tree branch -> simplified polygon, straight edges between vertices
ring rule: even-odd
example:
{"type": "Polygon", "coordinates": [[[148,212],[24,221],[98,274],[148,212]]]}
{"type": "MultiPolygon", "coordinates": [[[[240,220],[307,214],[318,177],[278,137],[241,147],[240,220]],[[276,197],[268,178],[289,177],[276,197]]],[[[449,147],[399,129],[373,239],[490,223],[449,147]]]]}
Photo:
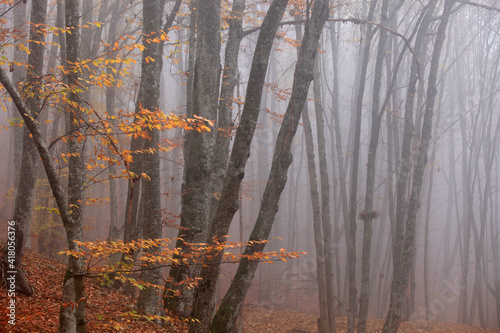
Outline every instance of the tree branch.
{"type": "Polygon", "coordinates": [[[500,13],[500,8],[498,8],[491,6],[467,0],[456,0],[456,2],[458,2],[476,7],[477,7],[489,10],[495,11],[499,13],[500,13]]]}
{"type": "Polygon", "coordinates": [[[9,78],[3,68],[0,68],[0,81],[7,91],[17,108],[33,138],[36,147],[42,160],[51,188],[59,210],[59,213],[66,229],[74,224],[70,212],[68,204],[65,198],[64,192],[59,182],[57,172],[50,155],[49,150],[42,138],[39,127],[32,116],[31,112],[27,107],[18,90],[9,78]]]}

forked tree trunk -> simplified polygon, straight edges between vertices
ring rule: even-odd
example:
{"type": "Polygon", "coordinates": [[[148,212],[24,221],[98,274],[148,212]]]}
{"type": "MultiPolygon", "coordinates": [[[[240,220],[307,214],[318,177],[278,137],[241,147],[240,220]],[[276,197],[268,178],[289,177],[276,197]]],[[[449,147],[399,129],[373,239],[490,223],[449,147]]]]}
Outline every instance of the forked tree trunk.
{"type": "MultiPolygon", "coordinates": [[[[329,0],[315,0],[313,4],[312,14],[307,24],[303,41],[300,49],[295,71],[291,97],[278,136],[270,173],[255,226],[250,237],[250,241],[265,240],[269,236],[278,207],[279,200],[287,179],[287,172],[292,160],[290,148],[294,137],[307,96],[308,89],[313,77],[313,71],[314,61],[319,43],[319,39],[325,23],[329,15],[329,0]]],[[[239,266],[235,276],[212,322],[210,329],[215,332],[231,332],[236,322],[236,316],[243,302],[257,268],[258,262],[243,259],[239,266]]],[[[246,248],[244,254],[249,255],[263,250],[266,245],[259,243],[246,248]]],[[[240,125],[239,130],[244,130],[240,125]]]]}
{"type": "MultiPolygon", "coordinates": [[[[404,298],[404,292],[408,285],[408,278],[411,267],[414,261],[416,242],[416,220],[418,209],[420,205],[420,197],[424,173],[427,163],[427,153],[430,142],[432,130],[432,121],[434,110],[434,105],[437,93],[437,76],[439,67],[441,52],[444,42],[448,23],[455,0],[446,0],[438,28],[431,61],[429,75],[427,90],[427,98],[425,106],[420,143],[418,150],[416,165],[414,167],[411,192],[404,220],[405,222],[405,231],[401,248],[395,248],[394,251],[401,251],[402,253],[400,260],[394,262],[394,274],[391,289],[391,302],[389,310],[383,330],[383,333],[397,333],[401,319],[401,310],[404,298]]],[[[405,129],[405,136],[408,134],[405,129]]]]}
{"type": "MultiPolygon", "coordinates": [[[[216,241],[224,241],[224,237],[228,232],[230,224],[239,207],[239,192],[249,154],[251,142],[256,128],[265,76],[273,42],[278,26],[287,4],[288,0],[275,0],[271,5],[264,19],[257,42],[256,50],[253,59],[242,116],[236,134],[221,195],[207,238],[210,245],[214,245],[216,241]]],[[[214,298],[216,294],[216,287],[219,276],[221,259],[223,252],[215,250],[208,264],[201,269],[201,279],[194,306],[193,317],[200,320],[200,324],[193,323],[190,328],[190,332],[205,332],[209,327],[215,309],[214,298]]]]}

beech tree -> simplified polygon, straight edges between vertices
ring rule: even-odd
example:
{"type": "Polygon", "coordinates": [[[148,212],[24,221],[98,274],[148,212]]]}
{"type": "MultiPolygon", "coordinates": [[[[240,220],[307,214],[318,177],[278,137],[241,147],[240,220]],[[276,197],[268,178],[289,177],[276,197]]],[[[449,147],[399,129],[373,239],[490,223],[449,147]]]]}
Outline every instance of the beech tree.
{"type": "MultiPolygon", "coordinates": [[[[29,236],[35,190],[38,170],[37,165],[38,157],[35,146],[28,129],[24,129],[22,140],[22,145],[21,162],[19,168],[22,172],[23,177],[22,181],[16,180],[18,184],[14,209],[12,220],[16,221],[15,228],[16,241],[15,244],[15,266],[17,271],[16,280],[16,290],[21,293],[29,296],[33,294],[33,290],[22,268],[23,257],[27,240],[29,236]]],[[[43,73],[44,61],[44,42],[45,34],[41,31],[39,27],[44,25],[46,21],[47,1],[34,1],[31,6],[31,21],[33,25],[30,28],[30,36],[27,77],[27,85],[26,89],[33,92],[31,96],[26,100],[26,104],[29,109],[34,111],[33,117],[37,118],[43,110],[40,100],[39,82],[43,73]]],[[[8,270],[7,265],[3,265],[3,272],[5,275],[8,270]]],[[[7,248],[3,250],[6,263],[7,261],[7,248]]]]}

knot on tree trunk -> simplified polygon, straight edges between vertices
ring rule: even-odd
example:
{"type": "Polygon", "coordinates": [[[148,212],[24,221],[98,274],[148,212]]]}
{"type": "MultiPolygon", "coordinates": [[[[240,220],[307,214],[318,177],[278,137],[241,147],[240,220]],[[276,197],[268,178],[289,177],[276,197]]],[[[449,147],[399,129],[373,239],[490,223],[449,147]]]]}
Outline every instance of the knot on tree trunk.
{"type": "Polygon", "coordinates": [[[368,211],[361,211],[359,214],[359,218],[364,221],[370,221],[374,219],[379,217],[379,213],[376,211],[366,212],[368,211]]]}

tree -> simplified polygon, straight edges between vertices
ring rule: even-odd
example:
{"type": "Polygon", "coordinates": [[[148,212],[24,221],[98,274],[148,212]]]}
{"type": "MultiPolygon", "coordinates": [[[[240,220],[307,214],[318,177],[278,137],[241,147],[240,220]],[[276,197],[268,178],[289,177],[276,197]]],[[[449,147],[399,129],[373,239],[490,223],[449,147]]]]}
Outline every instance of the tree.
{"type": "MultiPolygon", "coordinates": [[[[230,224],[238,208],[239,192],[244,175],[245,166],[249,156],[250,146],[256,127],[265,75],[276,31],[287,4],[288,0],[275,0],[271,5],[262,24],[256,47],[256,52],[253,57],[252,66],[241,120],[237,130],[226,173],[224,184],[208,235],[208,244],[224,241],[224,237],[228,232],[230,224]]],[[[222,255],[222,251],[216,251],[210,264],[202,268],[200,276],[202,280],[197,292],[193,313],[193,317],[202,321],[200,327],[192,326],[191,332],[204,332],[209,326],[213,315],[216,287],[220,269],[220,262],[222,255]]]]}
{"type": "MultiPolygon", "coordinates": [[[[286,175],[292,160],[290,149],[306,99],[309,86],[312,80],[314,63],[320,36],[324,25],[329,15],[329,1],[318,0],[313,2],[312,12],[306,28],[297,63],[295,68],[294,79],[291,97],[278,136],[269,177],[264,193],[256,223],[250,237],[250,241],[267,239],[271,230],[276,212],[277,212],[279,199],[287,179],[286,175]]],[[[258,263],[244,258],[239,266],[230,286],[222,301],[210,327],[213,331],[230,332],[235,324],[238,311],[242,304],[256,270],[258,263]]],[[[264,245],[257,244],[246,248],[243,255],[249,255],[263,250],[264,245]]]]}
{"type": "MultiPolygon", "coordinates": [[[[21,293],[29,296],[33,294],[33,288],[30,284],[22,268],[22,262],[27,240],[30,232],[30,228],[35,190],[37,178],[37,154],[35,145],[28,130],[24,129],[23,134],[21,160],[20,169],[23,176],[23,180],[18,182],[14,211],[12,219],[15,223],[14,229],[16,238],[15,245],[15,266],[17,271],[16,280],[16,290],[21,293]]],[[[27,78],[27,91],[32,91],[32,97],[28,97],[26,101],[27,107],[31,110],[35,110],[33,115],[36,119],[40,114],[42,107],[40,100],[40,83],[42,75],[44,63],[44,43],[45,33],[39,28],[45,25],[46,17],[47,1],[43,1],[33,2],[31,6],[31,23],[28,63],[27,78]]],[[[3,275],[5,276],[8,270],[12,271],[14,269],[8,269],[7,265],[3,265],[3,275]]],[[[6,246],[3,252],[6,263],[7,261],[7,247],[6,246]]]]}
{"type": "MultiPolygon", "coordinates": [[[[397,237],[404,236],[402,241],[398,242],[400,247],[396,246],[394,247],[395,258],[393,263],[394,267],[394,272],[391,289],[391,303],[384,327],[383,332],[397,332],[401,318],[402,301],[404,296],[404,291],[408,284],[408,277],[415,253],[416,225],[416,218],[418,209],[420,205],[420,194],[422,186],[424,170],[427,164],[427,156],[432,130],[432,120],[435,100],[437,93],[436,84],[440,58],[451,10],[456,1],[453,0],[446,0],[438,29],[431,62],[427,90],[427,98],[423,118],[422,129],[416,164],[414,170],[411,193],[408,202],[407,210],[403,216],[398,215],[398,224],[404,223],[404,233],[397,234],[397,237]]],[[[412,128],[411,124],[405,123],[405,141],[408,142],[412,134],[408,133],[406,129],[412,128]]],[[[406,205],[402,199],[398,203],[398,212],[405,209],[399,205],[406,205]]],[[[411,115],[407,118],[405,114],[405,121],[411,120],[411,115]]],[[[403,152],[404,154],[405,144],[403,144],[403,152]]],[[[403,164],[408,162],[403,159],[403,164]]]]}

